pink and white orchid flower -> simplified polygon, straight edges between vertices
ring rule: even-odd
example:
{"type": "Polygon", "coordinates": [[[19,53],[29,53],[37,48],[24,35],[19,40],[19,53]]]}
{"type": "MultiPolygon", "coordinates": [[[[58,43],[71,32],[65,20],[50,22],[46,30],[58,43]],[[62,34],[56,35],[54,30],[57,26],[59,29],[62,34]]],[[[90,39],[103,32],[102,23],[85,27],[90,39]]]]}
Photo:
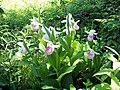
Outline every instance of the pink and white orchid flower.
{"type": "Polygon", "coordinates": [[[39,25],[40,25],[35,18],[29,20],[31,20],[32,29],[36,31],[39,29],[39,25]]]}
{"type": "Polygon", "coordinates": [[[18,52],[21,52],[22,54],[26,54],[27,51],[22,42],[18,42],[19,47],[20,45],[18,52]]]}
{"type": "Polygon", "coordinates": [[[89,41],[92,41],[93,40],[95,36],[93,36],[98,34],[94,32],[97,32],[95,30],[91,30],[88,32],[89,31],[84,31],[88,34],[89,34],[87,38],[88,38],[89,41]]]}
{"type": "Polygon", "coordinates": [[[54,51],[54,49],[59,47],[59,45],[55,45],[51,42],[50,41],[47,45],[47,46],[45,50],[45,51],[47,55],[51,55],[54,51]]]}
{"type": "Polygon", "coordinates": [[[33,30],[37,31],[39,28],[39,23],[38,22],[34,22],[33,29],[33,30]]]}
{"type": "Polygon", "coordinates": [[[62,23],[67,23],[65,25],[66,29],[62,31],[65,32],[66,32],[67,36],[68,34],[68,29],[67,22],[70,22],[69,23],[69,28],[70,32],[73,30],[79,30],[79,26],[77,25],[80,20],[79,20],[75,22],[74,19],[73,19],[71,14],[69,13],[67,17],[66,15],[66,20],[63,20],[62,23]],[[69,15],[69,19],[68,17],[69,15]],[[68,20],[69,21],[67,21],[67,20],[68,20]]]}
{"type": "Polygon", "coordinates": [[[75,30],[79,30],[79,26],[76,24],[81,21],[79,20],[75,22],[73,27],[75,30]]]}
{"type": "Polygon", "coordinates": [[[96,52],[92,49],[90,49],[90,51],[87,56],[89,60],[90,59],[93,59],[96,53],[97,56],[98,55],[100,54],[96,52]]]}

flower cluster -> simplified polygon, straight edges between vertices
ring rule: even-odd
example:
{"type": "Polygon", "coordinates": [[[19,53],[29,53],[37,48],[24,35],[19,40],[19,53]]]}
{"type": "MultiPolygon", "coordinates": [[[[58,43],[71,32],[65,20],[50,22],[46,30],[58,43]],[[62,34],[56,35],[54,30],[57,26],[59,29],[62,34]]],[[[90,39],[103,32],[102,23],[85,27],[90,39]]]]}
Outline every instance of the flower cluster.
{"type": "MultiPolygon", "coordinates": [[[[42,23],[41,25],[36,18],[30,19],[31,21],[31,25],[33,30],[37,31],[39,28],[39,24],[41,27],[41,31],[43,35],[42,38],[47,44],[46,49],[45,47],[45,52],[47,55],[51,55],[54,51],[56,47],[57,48],[60,46],[58,45],[54,45],[52,41],[50,39],[50,35],[53,35],[53,33],[55,38],[57,36],[55,35],[62,33],[60,32],[55,31],[55,29],[54,28],[50,26],[49,28],[45,27],[42,23]]],[[[65,24],[66,28],[63,32],[65,31],[68,36],[68,29],[71,33],[72,30],[79,30],[78,22],[80,22],[80,20],[79,20],[75,22],[74,19],[73,19],[71,14],[68,14],[68,16],[66,16],[66,20],[63,20],[62,23],[67,23],[65,24]]],[[[88,35],[87,39],[89,40],[87,41],[90,41],[94,40],[95,35],[97,35],[97,34],[95,30],[91,30],[88,32],[89,31],[85,31],[88,35]]],[[[92,58],[96,55],[94,54],[98,55],[99,54],[92,49],[90,49],[90,50],[87,57],[89,58],[87,59],[94,59],[92,58]]],[[[17,44],[21,47],[19,47],[19,51],[17,51],[23,53],[21,54],[26,54],[26,49],[23,44],[19,43],[17,44]]]]}

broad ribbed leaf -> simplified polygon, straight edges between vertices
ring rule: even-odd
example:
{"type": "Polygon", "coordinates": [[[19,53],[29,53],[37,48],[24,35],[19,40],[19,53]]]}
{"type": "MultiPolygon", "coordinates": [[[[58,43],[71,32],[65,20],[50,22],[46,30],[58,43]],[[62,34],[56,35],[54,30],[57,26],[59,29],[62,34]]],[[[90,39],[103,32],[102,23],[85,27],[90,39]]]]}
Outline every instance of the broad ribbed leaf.
{"type": "Polygon", "coordinates": [[[61,38],[59,38],[59,40],[65,50],[68,51],[69,49],[69,47],[65,40],[61,38]]]}
{"type": "Polygon", "coordinates": [[[84,52],[78,52],[77,54],[72,57],[71,62],[71,66],[75,61],[76,60],[80,58],[84,55],[84,52]]]}
{"type": "Polygon", "coordinates": [[[49,61],[51,65],[58,70],[60,65],[60,58],[58,58],[58,54],[57,51],[54,51],[52,54],[47,56],[48,58],[48,63],[49,61]]]}
{"type": "Polygon", "coordinates": [[[57,87],[59,87],[58,81],[54,79],[48,78],[46,79],[44,79],[44,83],[48,86],[57,87]]]}
{"type": "Polygon", "coordinates": [[[109,76],[118,86],[120,86],[119,79],[118,81],[117,77],[114,77],[116,76],[112,74],[113,70],[111,69],[104,69],[102,70],[92,76],[100,75],[104,75],[105,74],[109,76]]]}
{"type": "Polygon", "coordinates": [[[72,72],[76,66],[66,66],[62,68],[58,75],[59,76],[58,79],[59,83],[61,81],[62,77],[68,73],[72,72]]]}

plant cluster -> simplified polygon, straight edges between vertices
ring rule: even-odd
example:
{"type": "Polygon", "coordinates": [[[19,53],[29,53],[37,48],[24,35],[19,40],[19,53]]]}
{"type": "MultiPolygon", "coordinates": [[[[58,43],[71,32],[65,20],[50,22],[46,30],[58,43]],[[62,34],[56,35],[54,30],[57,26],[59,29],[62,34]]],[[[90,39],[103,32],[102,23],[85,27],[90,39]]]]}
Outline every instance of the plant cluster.
{"type": "Polygon", "coordinates": [[[7,90],[27,90],[25,89],[42,90],[46,89],[49,90],[109,90],[119,90],[120,84],[120,68],[119,70],[120,62],[120,47],[119,43],[120,43],[119,39],[120,35],[119,36],[120,31],[119,14],[119,0],[98,0],[51,0],[45,6],[41,4],[33,7],[33,3],[24,9],[19,9],[14,8],[14,10],[6,10],[2,7],[0,7],[0,68],[0,89],[7,90]],[[65,14],[67,15],[65,19],[65,14]]]}
{"type": "MultiPolygon", "coordinates": [[[[59,32],[55,28],[50,26],[48,29],[42,22],[41,22],[36,18],[31,19],[31,24],[24,27],[22,31],[21,30],[22,37],[20,34],[20,38],[18,38],[16,48],[18,48],[18,50],[8,50],[8,55],[9,61],[5,62],[3,61],[1,63],[2,72],[9,77],[5,80],[3,74],[1,76],[2,80],[0,85],[4,86],[8,85],[8,87],[12,87],[14,90],[19,89],[19,90],[24,89],[51,89],[64,90],[62,89],[73,90],[79,89],[86,90],[97,90],[95,89],[104,90],[109,90],[110,88],[114,89],[119,90],[120,83],[119,82],[119,69],[120,61],[119,63],[120,56],[115,50],[107,46],[105,46],[99,47],[99,43],[95,37],[96,37],[98,33],[94,30],[85,31],[86,35],[86,42],[81,42],[75,39],[76,33],[80,28],[78,25],[79,20],[77,21],[76,22],[70,13],[65,17],[67,18],[61,22],[65,23],[65,27],[63,31],[59,32]],[[112,51],[114,53],[108,53],[108,51],[103,51],[104,49],[108,49],[112,51]],[[113,55],[115,54],[117,57],[116,59],[113,55]],[[9,67],[5,67],[6,64],[9,67]],[[8,74],[4,73],[8,71],[8,74]],[[9,80],[8,84],[7,82],[6,81],[9,80]],[[5,82],[2,81],[4,80],[5,82]]],[[[2,54],[2,60],[5,58],[2,54]]],[[[19,37],[19,33],[18,35],[17,37],[19,37]]],[[[5,52],[0,53],[3,54],[5,52]]],[[[5,54],[7,55],[6,51],[5,54]]]]}

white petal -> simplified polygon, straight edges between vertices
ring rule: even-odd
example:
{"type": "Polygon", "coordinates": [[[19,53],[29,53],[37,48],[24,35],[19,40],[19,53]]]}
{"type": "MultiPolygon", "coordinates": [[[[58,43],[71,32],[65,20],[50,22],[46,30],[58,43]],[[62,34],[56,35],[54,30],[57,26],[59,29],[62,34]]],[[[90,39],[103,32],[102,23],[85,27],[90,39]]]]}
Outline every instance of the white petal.
{"type": "Polygon", "coordinates": [[[23,46],[23,42],[19,42],[17,43],[19,46],[23,46]]]}
{"type": "Polygon", "coordinates": [[[94,35],[97,35],[97,33],[94,33],[94,35]]]}
{"type": "Polygon", "coordinates": [[[96,55],[100,55],[100,53],[98,53],[94,51],[94,52],[96,55]]]}
{"type": "Polygon", "coordinates": [[[88,35],[90,32],[86,31],[85,31],[88,35]]]}
{"type": "Polygon", "coordinates": [[[80,22],[80,20],[79,20],[74,23],[76,23],[80,22]]]}
{"type": "Polygon", "coordinates": [[[54,48],[56,48],[60,47],[60,45],[54,45],[54,48]]]}
{"type": "Polygon", "coordinates": [[[100,54],[96,52],[92,49],[91,48],[89,49],[91,53],[92,52],[96,54],[96,55],[100,55],[100,54]]]}
{"type": "Polygon", "coordinates": [[[66,23],[66,20],[62,20],[61,23],[66,23]]]}
{"type": "Polygon", "coordinates": [[[97,32],[94,30],[90,30],[89,34],[90,34],[94,35],[92,34],[96,35],[98,34],[94,32],[97,32]]]}
{"type": "Polygon", "coordinates": [[[49,42],[49,36],[46,34],[44,34],[42,38],[44,41],[49,42]]]}
{"type": "Polygon", "coordinates": [[[69,22],[72,18],[72,14],[69,13],[69,22]]]}
{"type": "Polygon", "coordinates": [[[41,29],[43,33],[46,33],[46,31],[43,25],[42,28],[43,29],[41,29]]]}

